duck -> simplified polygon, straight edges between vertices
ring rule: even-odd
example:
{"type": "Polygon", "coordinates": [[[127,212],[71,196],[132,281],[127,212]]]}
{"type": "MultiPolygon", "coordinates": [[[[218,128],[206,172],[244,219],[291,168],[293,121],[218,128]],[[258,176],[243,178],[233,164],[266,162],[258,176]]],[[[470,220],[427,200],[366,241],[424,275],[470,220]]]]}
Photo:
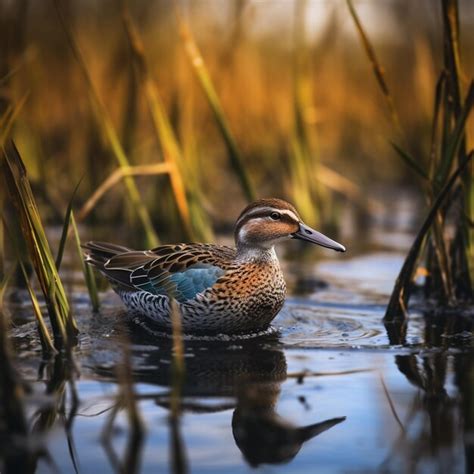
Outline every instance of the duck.
{"type": "Polygon", "coordinates": [[[275,250],[275,245],[291,239],[297,239],[340,252],[347,251],[344,246],[305,224],[292,204],[277,198],[259,199],[245,207],[236,220],[234,228],[235,248],[209,243],[183,243],[162,245],[150,250],[134,250],[124,246],[106,242],[90,241],[83,246],[86,263],[93,266],[107,278],[129,312],[154,327],[165,332],[172,331],[171,311],[176,307],[181,317],[182,332],[190,334],[250,334],[265,331],[282,308],[286,295],[286,283],[275,250]]]}

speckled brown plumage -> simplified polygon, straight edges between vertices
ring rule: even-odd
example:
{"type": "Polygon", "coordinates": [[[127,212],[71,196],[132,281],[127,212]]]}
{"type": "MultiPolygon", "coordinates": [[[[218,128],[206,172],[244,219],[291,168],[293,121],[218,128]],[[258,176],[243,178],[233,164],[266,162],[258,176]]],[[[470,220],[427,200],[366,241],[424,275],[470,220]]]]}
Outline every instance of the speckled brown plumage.
{"type": "Polygon", "coordinates": [[[170,300],[175,299],[181,315],[183,330],[189,333],[220,333],[231,334],[256,332],[266,329],[282,307],[285,299],[286,286],[274,248],[276,243],[293,238],[301,238],[343,252],[344,247],[304,225],[292,205],[278,199],[264,199],[249,205],[237,219],[235,229],[236,248],[199,243],[164,245],[151,250],[137,251],[118,245],[99,242],[90,242],[85,245],[86,261],[99,269],[111,282],[114,288],[129,309],[164,329],[171,329],[170,300]]]}
{"type": "MultiPolygon", "coordinates": [[[[169,297],[164,295],[154,295],[145,291],[138,291],[132,280],[142,277],[151,278],[160,274],[164,275],[186,269],[198,264],[208,264],[222,268],[225,272],[212,287],[197,295],[195,299],[178,304],[182,317],[183,329],[187,332],[214,332],[235,333],[261,330],[267,327],[282,307],[285,297],[286,286],[274,250],[269,250],[262,258],[241,262],[237,258],[236,250],[228,247],[209,244],[187,244],[167,245],[148,251],[137,251],[121,248],[119,254],[113,255],[114,247],[101,260],[101,254],[107,247],[107,243],[87,243],[86,250],[89,260],[108,277],[116,291],[130,310],[145,315],[158,325],[169,330],[171,326],[169,315],[169,297]]],[[[173,288],[169,284],[168,291],[172,296],[173,288]]]]}

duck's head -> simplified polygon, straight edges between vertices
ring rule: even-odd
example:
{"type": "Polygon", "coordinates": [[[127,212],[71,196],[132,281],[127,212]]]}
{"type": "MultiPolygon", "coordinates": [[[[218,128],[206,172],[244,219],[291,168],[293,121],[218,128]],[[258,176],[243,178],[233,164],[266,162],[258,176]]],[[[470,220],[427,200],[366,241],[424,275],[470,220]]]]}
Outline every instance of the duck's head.
{"type": "Polygon", "coordinates": [[[274,198],[270,199],[263,199],[253,202],[244,209],[238,218],[235,225],[234,234],[237,249],[270,249],[277,243],[294,238],[307,241],[336,251],[345,252],[345,247],[303,223],[294,206],[284,200],[274,198]]]}

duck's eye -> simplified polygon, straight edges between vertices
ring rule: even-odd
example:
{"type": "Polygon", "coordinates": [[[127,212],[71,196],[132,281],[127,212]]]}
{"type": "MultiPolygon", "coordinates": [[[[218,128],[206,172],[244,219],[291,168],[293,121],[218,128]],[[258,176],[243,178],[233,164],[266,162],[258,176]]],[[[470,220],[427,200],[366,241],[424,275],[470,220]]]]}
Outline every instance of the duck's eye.
{"type": "Polygon", "coordinates": [[[278,212],[274,212],[270,214],[270,216],[272,220],[278,220],[282,217],[281,216],[278,212]]]}

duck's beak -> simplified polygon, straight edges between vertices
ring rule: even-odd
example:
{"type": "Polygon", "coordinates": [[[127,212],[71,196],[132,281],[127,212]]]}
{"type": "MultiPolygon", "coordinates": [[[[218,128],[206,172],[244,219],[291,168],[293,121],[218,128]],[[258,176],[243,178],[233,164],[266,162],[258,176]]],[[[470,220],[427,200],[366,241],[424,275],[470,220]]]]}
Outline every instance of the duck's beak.
{"type": "Polygon", "coordinates": [[[327,237],[321,233],[300,222],[298,231],[292,234],[293,238],[307,241],[321,246],[327,248],[335,250],[341,252],[345,252],[346,248],[339,243],[327,237]]]}

